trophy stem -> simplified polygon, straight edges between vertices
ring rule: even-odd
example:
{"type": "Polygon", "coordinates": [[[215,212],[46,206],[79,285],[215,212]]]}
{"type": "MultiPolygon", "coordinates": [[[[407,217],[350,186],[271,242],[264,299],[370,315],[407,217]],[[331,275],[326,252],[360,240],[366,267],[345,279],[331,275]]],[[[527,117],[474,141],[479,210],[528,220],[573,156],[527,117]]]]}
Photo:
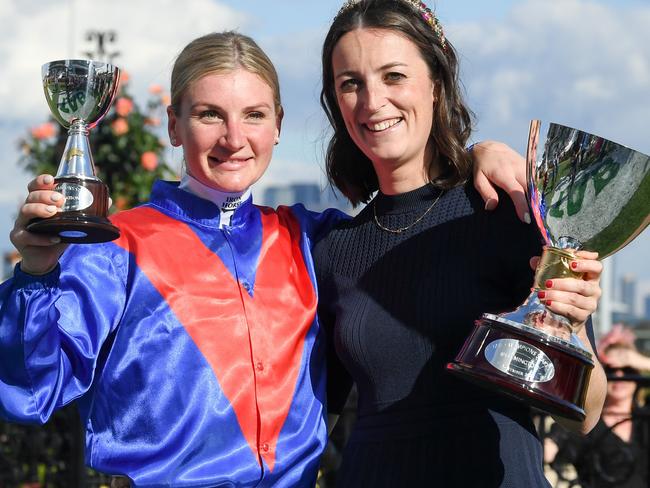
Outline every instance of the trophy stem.
{"type": "Polygon", "coordinates": [[[86,179],[97,179],[95,174],[93,157],[90,148],[88,136],[89,132],[86,124],[82,120],[76,119],[69,128],[67,141],[57,172],[56,177],[67,176],[73,176],[86,179]]]}
{"type": "MultiPolygon", "coordinates": [[[[563,278],[569,278],[582,279],[585,273],[575,272],[571,267],[571,262],[576,259],[575,250],[570,248],[561,248],[550,246],[544,246],[542,255],[538,264],[535,275],[532,295],[528,298],[527,303],[536,298],[537,292],[543,290],[547,290],[546,284],[548,280],[563,278]]],[[[546,327],[561,327],[566,329],[566,334],[560,332],[558,336],[567,339],[566,335],[570,337],[573,331],[573,326],[569,319],[560,315],[554,313],[544,307],[544,313],[529,313],[524,321],[524,324],[542,329],[546,327]]],[[[538,310],[544,305],[538,305],[538,310]]]]}
{"type": "Polygon", "coordinates": [[[546,283],[549,279],[570,278],[582,279],[584,273],[575,272],[571,267],[571,262],[576,259],[575,249],[566,248],[559,248],[547,245],[543,247],[543,252],[536,270],[534,284],[534,289],[538,291],[541,290],[546,290],[546,283]]]}

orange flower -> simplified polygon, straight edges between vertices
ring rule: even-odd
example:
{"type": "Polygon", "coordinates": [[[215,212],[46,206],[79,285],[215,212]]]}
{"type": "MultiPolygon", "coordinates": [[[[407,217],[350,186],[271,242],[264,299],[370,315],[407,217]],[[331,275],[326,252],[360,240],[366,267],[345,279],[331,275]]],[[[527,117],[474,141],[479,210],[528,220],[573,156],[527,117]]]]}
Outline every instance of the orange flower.
{"type": "Polygon", "coordinates": [[[146,117],[144,121],[145,125],[153,126],[155,127],[160,126],[160,124],[161,122],[159,118],[155,117],[146,117]]]}
{"type": "Polygon", "coordinates": [[[124,117],[128,116],[133,109],[134,104],[132,100],[128,98],[122,97],[117,99],[115,106],[116,113],[121,116],[124,117]]]}
{"type": "Polygon", "coordinates": [[[116,136],[120,136],[128,132],[129,126],[127,120],[121,117],[117,117],[111,125],[111,129],[116,136]]]}
{"type": "Polygon", "coordinates": [[[121,69],[120,75],[119,86],[120,84],[120,89],[125,85],[127,85],[130,79],[129,73],[121,69]]]}
{"type": "Polygon", "coordinates": [[[147,151],[142,154],[140,158],[142,167],[148,171],[153,171],[157,167],[158,163],[158,158],[156,154],[152,151],[147,151]]]}
{"type": "Polygon", "coordinates": [[[114,203],[115,207],[119,210],[124,210],[128,205],[128,200],[127,198],[123,196],[118,196],[120,197],[117,197],[114,203]]]}
{"type": "Polygon", "coordinates": [[[53,123],[47,122],[35,127],[31,129],[31,134],[33,138],[39,140],[46,139],[54,137],[56,133],[56,129],[53,123]]]}
{"type": "Polygon", "coordinates": [[[149,93],[153,94],[154,95],[158,95],[162,94],[163,90],[162,86],[158,84],[151,84],[149,88],[149,93]]]}
{"type": "Polygon", "coordinates": [[[165,106],[167,106],[171,104],[171,99],[169,95],[162,95],[161,98],[161,103],[165,106]]]}

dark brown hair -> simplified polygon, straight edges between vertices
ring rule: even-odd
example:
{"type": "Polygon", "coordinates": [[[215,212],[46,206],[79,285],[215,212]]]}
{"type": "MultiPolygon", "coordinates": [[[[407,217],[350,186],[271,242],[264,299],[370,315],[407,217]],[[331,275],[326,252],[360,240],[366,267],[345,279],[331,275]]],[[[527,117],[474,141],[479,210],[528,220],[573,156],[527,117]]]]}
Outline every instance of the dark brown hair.
{"type": "Polygon", "coordinates": [[[440,171],[435,183],[440,187],[450,188],[465,182],[471,174],[472,160],[465,147],[471,132],[472,114],[463,102],[458,77],[458,64],[456,52],[448,40],[443,44],[442,39],[422,17],[414,7],[401,0],[361,0],[339,13],[332,23],[323,45],[322,60],[322,80],[323,86],[320,97],[321,104],[334,130],[326,152],[326,168],[329,182],[340,190],[354,206],[369,201],[372,195],[379,188],[377,177],[371,162],[354,143],[348,133],[337,103],[332,62],[333,49],[344,34],[359,28],[386,29],[402,35],[415,44],[428,67],[436,92],[431,133],[432,145],[432,159],[427,164],[430,181],[435,169],[440,171]]]}

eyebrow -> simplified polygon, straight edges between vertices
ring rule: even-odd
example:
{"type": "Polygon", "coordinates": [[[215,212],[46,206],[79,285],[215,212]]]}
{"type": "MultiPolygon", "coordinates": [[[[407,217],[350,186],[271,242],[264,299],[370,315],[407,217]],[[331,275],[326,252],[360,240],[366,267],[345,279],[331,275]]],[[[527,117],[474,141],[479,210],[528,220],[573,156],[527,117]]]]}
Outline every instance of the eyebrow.
{"type": "MultiPolygon", "coordinates": [[[[392,68],[399,67],[408,67],[408,64],[401,62],[395,62],[387,63],[379,68],[379,71],[384,71],[392,68]]],[[[357,74],[357,72],[353,70],[345,70],[337,74],[336,74],[334,78],[337,79],[344,76],[353,76],[357,74]]]]}
{"type": "MultiPolygon", "coordinates": [[[[264,108],[271,110],[275,107],[265,102],[261,102],[259,103],[250,105],[243,108],[243,111],[258,110],[264,108]]],[[[210,108],[221,109],[222,107],[213,103],[207,102],[198,102],[194,104],[189,108],[192,110],[196,109],[198,107],[206,107],[210,108]]]]}

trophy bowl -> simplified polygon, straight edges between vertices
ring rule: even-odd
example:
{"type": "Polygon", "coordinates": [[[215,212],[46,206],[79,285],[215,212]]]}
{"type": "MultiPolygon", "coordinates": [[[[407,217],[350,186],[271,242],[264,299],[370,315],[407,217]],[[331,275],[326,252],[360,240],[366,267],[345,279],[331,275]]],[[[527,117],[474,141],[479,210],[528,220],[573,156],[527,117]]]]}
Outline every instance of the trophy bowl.
{"type": "Polygon", "coordinates": [[[465,379],[523,401],[545,412],[576,420],[583,420],[585,416],[584,405],[587,387],[594,364],[592,356],[575,334],[568,319],[550,311],[538,300],[537,291],[544,290],[547,279],[568,277],[581,278],[582,274],[574,272],[570,266],[577,250],[598,251],[600,260],[618,251],[641,233],[650,222],[650,157],[601,137],[555,123],[549,124],[542,157],[538,161],[537,152],[541,121],[532,120],[527,148],[527,198],[533,218],[546,245],[536,270],[532,292],[523,304],[514,311],[500,314],[483,314],[453,362],[447,365],[448,370],[465,379]]]}
{"type": "Polygon", "coordinates": [[[50,218],[32,220],[26,228],[31,232],[49,234],[59,236],[62,242],[81,243],[90,243],[111,241],[119,237],[120,232],[107,218],[109,205],[108,188],[96,175],[88,138],[89,130],[96,126],[109,110],[118,89],[120,73],[118,68],[106,63],[88,60],[59,60],[42,65],[42,79],[46,100],[53,116],[68,132],[68,139],[55,178],[55,190],[64,195],[65,199],[61,212],[50,218]]]}

